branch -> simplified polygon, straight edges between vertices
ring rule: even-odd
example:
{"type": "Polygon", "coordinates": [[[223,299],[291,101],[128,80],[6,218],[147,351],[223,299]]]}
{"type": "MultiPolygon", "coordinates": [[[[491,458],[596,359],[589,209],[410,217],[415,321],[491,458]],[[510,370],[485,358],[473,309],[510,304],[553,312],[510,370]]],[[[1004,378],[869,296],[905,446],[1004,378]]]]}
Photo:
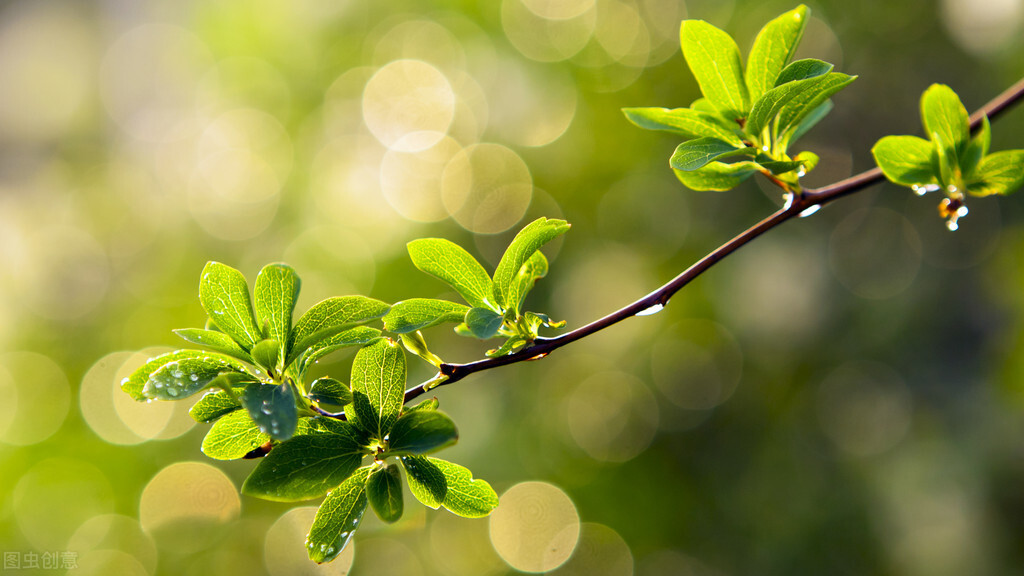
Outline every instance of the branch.
{"type": "MultiPolygon", "coordinates": [[[[727,256],[764,233],[812,208],[822,206],[840,198],[858,192],[884,180],[883,172],[877,167],[821,188],[805,190],[791,199],[787,205],[717,248],[666,284],[640,299],[606,316],[558,337],[537,339],[535,343],[513,354],[462,364],[443,363],[439,368],[443,381],[437,377],[405,391],[404,401],[407,402],[438,386],[451,384],[475,373],[524,361],[541,359],[556,349],[595,333],[633,316],[649,311],[653,313],[667,305],[674,294],[727,256]]],[[[1024,79],[1022,79],[970,116],[971,131],[979,127],[984,116],[993,119],[1024,98],[1024,79]]]]}

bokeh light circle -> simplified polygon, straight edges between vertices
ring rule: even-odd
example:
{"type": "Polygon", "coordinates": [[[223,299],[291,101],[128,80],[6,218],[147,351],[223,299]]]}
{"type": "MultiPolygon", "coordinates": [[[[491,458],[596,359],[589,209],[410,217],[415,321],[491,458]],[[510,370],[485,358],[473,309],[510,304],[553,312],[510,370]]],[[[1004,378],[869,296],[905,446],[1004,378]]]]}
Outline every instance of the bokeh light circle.
{"type": "Polygon", "coordinates": [[[507,569],[490,544],[486,521],[468,521],[452,514],[433,514],[429,528],[429,542],[433,560],[448,576],[487,576],[505,573],[507,569]]]}
{"type": "Polygon", "coordinates": [[[180,462],[171,465],[158,472],[143,490],[139,506],[139,519],[144,530],[153,536],[161,547],[171,546],[182,551],[196,551],[213,545],[212,536],[220,526],[237,518],[241,505],[237,490],[232,481],[219,469],[201,462],[180,462]]]}
{"type": "MultiPolygon", "coordinates": [[[[80,560],[89,557],[88,561],[79,563],[88,566],[106,566],[111,562],[135,566],[118,555],[104,554],[110,551],[117,551],[128,555],[143,567],[143,574],[153,574],[156,570],[158,555],[157,548],[151,537],[143,531],[138,519],[116,514],[103,514],[88,519],[77,529],[68,542],[67,549],[80,553],[80,560]]],[[[121,574],[116,571],[109,571],[104,574],[121,574]]],[[[94,571],[88,573],[101,574],[101,572],[94,571]]]]}
{"type": "Polygon", "coordinates": [[[27,258],[26,265],[18,268],[18,274],[12,275],[11,282],[19,299],[34,313],[44,318],[64,321],[77,319],[92,311],[101,303],[109,288],[111,271],[108,257],[102,245],[88,232],[75,226],[54,224],[35,228],[27,235],[25,245],[28,249],[23,256],[27,258]]]}
{"type": "Polygon", "coordinates": [[[125,551],[112,549],[89,550],[78,555],[75,560],[76,568],[68,571],[76,576],[149,576],[154,573],[147,569],[139,559],[125,551]]]}
{"type": "MultiPolygon", "coordinates": [[[[17,410],[8,407],[0,408],[0,442],[21,446],[36,444],[52,436],[63,424],[69,412],[71,391],[67,378],[62,369],[48,356],[34,352],[16,351],[0,355],[0,390],[11,393],[12,404],[17,410]]],[[[8,402],[5,394],[3,403],[8,402]]]]}
{"type": "Polygon", "coordinates": [[[651,348],[651,367],[653,379],[660,392],[674,404],[682,408],[693,410],[706,410],[716,407],[730,398],[738,385],[742,372],[743,354],[735,338],[726,328],[712,321],[695,319],[680,321],[655,342],[651,348]]]}
{"type": "Polygon", "coordinates": [[[821,383],[817,393],[817,410],[819,422],[826,435],[841,449],[855,456],[869,456],[882,453],[896,445],[906,436],[912,421],[912,395],[902,378],[891,368],[883,364],[872,362],[852,362],[840,366],[821,383]]]}
{"type": "Polygon", "coordinates": [[[859,297],[870,299],[885,299],[898,295],[908,288],[917,276],[922,260],[921,240],[914,226],[903,216],[889,209],[876,207],[858,210],[849,214],[836,226],[829,243],[831,269],[844,286],[859,297]],[[878,254],[885,254],[886,258],[880,258],[878,254]]]}
{"type": "Polygon", "coordinates": [[[595,374],[579,383],[568,399],[566,404],[569,430],[576,443],[595,459],[610,462],[626,462],[643,452],[653,439],[658,425],[659,415],[657,401],[646,385],[636,377],[625,372],[607,371],[595,374]]]}
{"type": "Polygon", "coordinates": [[[356,541],[350,541],[344,550],[330,563],[316,564],[310,561],[306,552],[305,539],[312,524],[318,508],[314,506],[294,508],[280,516],[268,529],[264,543],[264,562],[268,571],[271,576],[314,576],[321,575],[342,576],[349,574],[354,558],[356,541]]]}
{"type": "Polygon", "coordinates": [[[419,60],[404,59],[389,63],[376,72],[368,82],[363,93],[362,106],[364,121],[371,132],[385,147],[410,152],[424,149],[436,144],[447,132],[455,114],[455,95],[447,78],[434,66],[419,60]],[[417,137],[406,138],[414,133],[417,137]]]}
{"type": "Polygon", "coordinates": [[[127,445],[143,442],[143,438],[131,431],[120,418],[114,405],[114,396],[119,394],[127,396],[120,388],[118,372],[135,353],[122,351],[108,354],[98,360],[86,373],[79,389],[79,406],[86,424],[99,436],[108,443],[127,445]]]}
{"type": "MultiPolygon", "coordinates": [[[[111,393],[115,413],[127,429],[142,440],[157,439],[170,439],[178,437],[192,429],[196,423],[188,414],[192,401],[163,401],[143,402],[137,401],[120,389],[120,382],[150,359],[171,351],[171,348],[155,347],[143,350],[128,357],[115,373],[113,381],[115,388],[111,393]]],[[[115,437],[121,438],[121,443],[135,443],[126,435],[115,432],[115,437]]]]}
{"type": "Polygon", "coordinates": [[[489,523],[491,543],[502,559],[516,570],[537,573],[550,571],[563,564],[572,554],[578,542],[580,531],[580,521],[575,507],[570,498],[559,488],[545,482],[523,482],[512,487],[501,496],[498,508],[491,514],[489,523]]]}
{"type": "Polygon", "coordinates": [[[13,512],[19,528],[30,544],[38,550],[66,549],[69,539],[83,522],[97,515],[113,512],[114,502],[113,490],[107,477],[92,463],[70,458],[50,458],[38,462],[19,479],[12,493],[13,512]]]}
{"type": "Polygon", "coordinates": [[[455,155],[462,150],[458,143],[450,137],[444,137],[431,147],[415,152],[405,152],[398,149],[390,150],[385,154],[381,162],[380,175],[381,190],[390,205],[402,216],[410,220],[421,222],[433,222],[448,218],[448,213],[442,200],[441,179],[445,168],[455,155]]]}
{"type": "Polygon", "coordinates": [[[509,229],[521,219],[529,206],[533,191],[532,177],[524,161],[511,149],[495,144],[477,144],[459,151],[446,166],[441,179],[442,197],[444,205],[453,219],[466,229],[479,234],[496,234],[509,229]]]}

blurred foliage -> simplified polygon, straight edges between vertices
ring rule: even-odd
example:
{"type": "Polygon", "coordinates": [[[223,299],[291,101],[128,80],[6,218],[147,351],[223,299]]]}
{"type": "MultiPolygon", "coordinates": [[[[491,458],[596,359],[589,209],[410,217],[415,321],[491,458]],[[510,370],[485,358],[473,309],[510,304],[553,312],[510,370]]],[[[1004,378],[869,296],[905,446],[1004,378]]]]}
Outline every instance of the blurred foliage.
{"type": "MultiPolygon", "coordinates": [[[[227,262],[251,278],[267,262],[286,261],[303,276],[300,310],[326,297],[359,293],[391,303],[412,296],[458,298],[410,264],[404,244],[417,237],[444,237],[466,247],[491,270],[518,228],[542,215],[573,222],[573,233],[545,248],[553,272],[531,293],[531,304],[576,327],[645,294],[782,202],[778,191],[751,179],[729,196],[685,191],[665,165],[674,137],[637,130],[621,116],[622,106],[687,106],[700,94],[679,53],[678,22],[702,18],[731,33],[745,54],[761,24],[794,5],[780,2],[639,0],[456,2],[71,2],[22,0],[0,6],[0,380],[0,550],[20,554],[77,550],[81,574],[296,573],[285,548],[304,556],[300,535],[312,521],[311,511],[237,495],[251,462],[210,462],[197,449],[207,427],[160,405],[122,406],[112,392],[126,368],[179,342],[170,331],[202,321],[195,279],[207,260],[227,262]]],[[[503,492],[530,479],[558,486],[572,501],[543,496],[562,523],[580,521],[578,553],[559,570],[568,574],[1012,574],[1024,561],[1024,458],[1022,454],[1024,346],[1024,209],[1017,198],[977,198],[956,233],[947,232],[932,203],[885,183],[757,240],[679,294],[659,315],[628,321],[539,361],[488,372],[436,392],[442,408],[460,423],[461,441],[446,453],[503,492]],[[586,550],[618,550],[616,558],[588,566],[586,550]]],[[[816,2],[796,58],[817,57],[860,79],[835,97],[836,110],[801,141],[822,158],[804,183],[817,187],[872,166],[870,147],[887,134],[919,134],[918,96],[933,82],[950,85],[972,111],[1024,75],[1024,2],[916,1],[901,2],[816,2]]],[[[390,526],[367,520],[355,542],[355,573],[498,574],[512,571],[489,546],[488,522],[419,511],[390,526]]],[[[488,347],[434,327],[430,349],[456,361],[481,358],[488,347]]],[[[1018,108],[994,123],[992,149],[1020,148],[1024,114],[1018,108]]],[[[344,374],[352,356],[341,354],[318,368],[344,374]]],[[[430,378],[424,362],[410,380],[430,378]]]]}

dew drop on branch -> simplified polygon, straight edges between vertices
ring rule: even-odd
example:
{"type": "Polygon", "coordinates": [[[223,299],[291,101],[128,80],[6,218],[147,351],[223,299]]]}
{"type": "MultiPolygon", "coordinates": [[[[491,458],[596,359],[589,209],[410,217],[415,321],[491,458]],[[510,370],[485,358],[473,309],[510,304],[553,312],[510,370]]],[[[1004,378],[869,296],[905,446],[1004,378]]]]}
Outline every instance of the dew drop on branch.
{"type": "Polygon", "coordinates": [[[656,303],[648,308],[636,313],[635,316],[648,316],[656,314],[664,309],[664,304],[656,303]]]}

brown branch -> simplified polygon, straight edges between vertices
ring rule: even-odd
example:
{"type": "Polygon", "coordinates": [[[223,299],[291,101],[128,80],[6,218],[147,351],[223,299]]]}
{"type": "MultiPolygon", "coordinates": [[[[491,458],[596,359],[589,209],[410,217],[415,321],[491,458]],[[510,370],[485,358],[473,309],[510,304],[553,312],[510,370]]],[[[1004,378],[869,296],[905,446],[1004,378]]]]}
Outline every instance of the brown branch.
{"type": "MultiPolygon", "coordinates": [[[[558,337],[538,339],[535,343],[513,354],[462,364],[441,364],[439,373],[448,379],[439,382],[436,378],[405,391],[404,401],[408,402],[435,387],[454,383],[474,373],[524,361],[543,358],[556,349],[595,333],[642,312],[666,306],[674,294],[723,259],[762,234],[814,207],[824,205],[842,197],[856,193],[885,179],[879,168],[874,168],[822,188],[804,190],[783,208],[741,233],[707,255],[666,284],[640,299],[604,317],[558,337]]],[[[970,119],[972,132],[980,125],[983,116],[993,119],[1024,98],[1024,78],[973,114],[970,119]]]]}

